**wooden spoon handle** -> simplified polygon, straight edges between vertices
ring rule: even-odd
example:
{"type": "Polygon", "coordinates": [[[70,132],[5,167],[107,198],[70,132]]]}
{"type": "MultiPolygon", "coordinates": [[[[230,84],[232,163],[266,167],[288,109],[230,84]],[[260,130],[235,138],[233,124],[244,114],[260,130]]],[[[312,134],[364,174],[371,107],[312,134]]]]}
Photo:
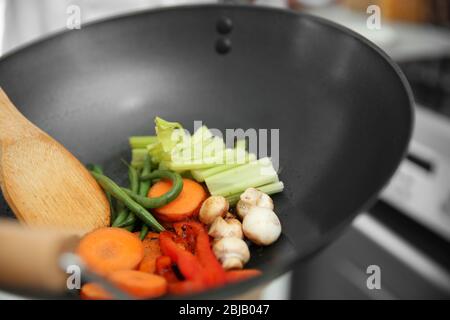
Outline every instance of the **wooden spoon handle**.
{"type": "Polygon", "coordinates": [[[17,109],[5,93],[1,87],[0,90],[0,142],[7,139],[11,140],[19,137],[28,136],[31,134],[38,133],[40,130],[28,121],[17,109]],[[37,130],[30,130],[30,128],[34,128],[37,130]]]}
{"type": "Polygon", "coordinates": [[[0,286],[17,289],[37,289],[47,291],[53,293],[62,293],[66,288],[66,280],[68,276],[59,266],[59,258],[62,253],[73,250],[78,240],[78,237],[67,233],[48,229],[34,229],[22,226],[17,223],[10,220],[0,220],[0,286]]]}

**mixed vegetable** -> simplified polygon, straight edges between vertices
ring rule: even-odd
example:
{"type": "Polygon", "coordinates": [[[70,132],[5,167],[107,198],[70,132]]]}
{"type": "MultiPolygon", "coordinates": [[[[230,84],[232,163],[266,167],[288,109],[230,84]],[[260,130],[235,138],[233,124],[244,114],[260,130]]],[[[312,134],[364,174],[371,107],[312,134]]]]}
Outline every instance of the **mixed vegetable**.
{"type": "MultiPolygon", "coordinates": [[[[125,163],[128,171],[129,187],[122,187],[106,176],[99,165],[88,165],[90,172],[105,192],[111,207],[111,226],[95,230],[83,237],[77,250],[78,254],[92,270],[106,277],[124,291],[137,298],[150,298],[170,294],[189,294],[244,280],[259,275],[259,270],[243,268],[250,259],[249,242],[264,246],[275,242],[281,234],[281,224],[274,211],[274,203],[269,195],[283,190],[283,186],[269,158],[257,159],[255,155],[248,152],[244,140],[238,140],[233,148],[226,148],[224,141],[211,133],[204,125],[192,135],[186,132],[179,123],[171,122],[156,117],[156,136],[130,137],[131,163],[125,163]]],[[[111,295],[96,283],[86,283],[81,290],[81,298],[86,299],[110,299],[111,295]]]]}

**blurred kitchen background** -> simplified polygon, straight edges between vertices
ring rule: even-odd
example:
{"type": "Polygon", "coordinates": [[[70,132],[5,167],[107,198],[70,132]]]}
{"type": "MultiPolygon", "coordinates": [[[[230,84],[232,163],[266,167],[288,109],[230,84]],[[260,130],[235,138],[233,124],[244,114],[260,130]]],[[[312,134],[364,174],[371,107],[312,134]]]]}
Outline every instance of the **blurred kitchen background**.
{"type": "MultiPolygon", "coordinates": [[[[450,299],[450,0],[278,0],[226,1],[221,2],[248,3],[258,6],[272,6],[307,12],[333,20],[350,28],[363,35],[385,50],[400,66],[411,84],[416,101],[416,123],[408,155],[376,204],[367,212],[362,213],[339,239],[306,264],[299,265],[296,270],[274,281],[259,296],[263,298],[284,299],[450,299]],[[366,271],[369,265],[378,265],[381,270],[381,289],[368,289],[366,282],[369,275],[366,271]],[[367,28],[367,20],[373,12],[366,12],[369,5],[378,5],[381,10],[381,29],[367,28]]],[[[0,0],[0,54],[3,55],[38,38],[65,28],[68,15],[67,8],[71,5],[80,6],[82,23],[112,16],[155,7],[195,3],[212,3],[217,1],[200,0],[0,0]]],[[[14,297],[0,291],[0,298],[10,298],[14,297]]]]}

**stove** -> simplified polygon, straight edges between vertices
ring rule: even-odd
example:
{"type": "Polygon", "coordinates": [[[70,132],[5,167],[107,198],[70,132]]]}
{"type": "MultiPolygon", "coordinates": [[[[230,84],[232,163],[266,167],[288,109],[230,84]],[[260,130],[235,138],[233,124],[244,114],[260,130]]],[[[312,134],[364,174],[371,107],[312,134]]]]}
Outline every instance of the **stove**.
{"type": "Polygon", "coordinates": [[[450,31],[444,28],[392,23],[386,24],[379,32],[367,30],[365,26],[365,16],[339,7],[316,9],[312,13],[341,23],[375,42],[397,62],[410,83],[416,101],[414,130],[407,156],[381,194],[378,202],[365,213],[360,214],[349,229],[335,242],[310,261],[297,267],[293,275],[291,285],[291,298],[302,299],[450,299],[450,205],[450,31]],[[380,288],[371,288],[368,284],[373,266],[379,268],[381,280],[380,288]]]}

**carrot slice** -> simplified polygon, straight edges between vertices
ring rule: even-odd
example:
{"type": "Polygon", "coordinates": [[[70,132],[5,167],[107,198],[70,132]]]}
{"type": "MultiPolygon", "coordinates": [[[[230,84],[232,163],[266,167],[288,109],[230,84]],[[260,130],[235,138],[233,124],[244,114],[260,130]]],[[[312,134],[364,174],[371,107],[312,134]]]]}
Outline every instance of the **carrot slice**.
{"type": "Polygon", "coordinates": [[[112,296],[105,290],[99,285],[95,283],[87,283],[83,285],[81,289],[80,294],[81,299],[86,300],[108,300],[112,299],[112,296]]]}
{"type": "Polygon", "coordinates": [[[119,228],[99,228],[84,236],[78,245],[77,252],[84,262],[94,271],[102,275],[106,275],[111,272],[119,270],[127,270],[136,268],[144,256],[144,247],[141,241],[130,232],[119,228]]]}
{"type": "MultiPolygon", "coordinates": [[[[161,220],[170,222],[181,221],[193,216],[197,214],[200,208],[202,203],[207,197],[207,193],[201,184],[189,179],[183,179],[183,187],[181,192],[176,199],[164,206],[154,209],[154,212],[161,220]]],[[[172,187],[172,182],[167,180],[161,180],[153,185],[150,189],[148,195],[149,198],[161,196],[166,193],[172,187]]]]}
{"type": "Polygon", "coordinates": [[[152,298],[161,296],[167,292],[167,282],[165,278],[157,275],[139,271],[131,270],[123,270],[111,273],[109,277],[110,281],[115,284],[119,288],[131,295],[137,298],[152,298]]]}
{"type": "Polygon", "coordinates": [[[155,273],[156,259],[162,255],[161,252],[159,242],[159,234],[152,232],[147,234],[146,238],[142,241],[144,248],[144,257],[140,264],[138,269],[141,271],[151,273],[155,273]]]}
{"type": "Polygon", "coordinates": [[[246,269],[242,270],[235,270],[227,271],[226,274],[226,279],[228,283],[234,283],[242,281],[249,279],[253,277],[259,276],[262,274],[260,270],[254,269],[246,269]]]}

